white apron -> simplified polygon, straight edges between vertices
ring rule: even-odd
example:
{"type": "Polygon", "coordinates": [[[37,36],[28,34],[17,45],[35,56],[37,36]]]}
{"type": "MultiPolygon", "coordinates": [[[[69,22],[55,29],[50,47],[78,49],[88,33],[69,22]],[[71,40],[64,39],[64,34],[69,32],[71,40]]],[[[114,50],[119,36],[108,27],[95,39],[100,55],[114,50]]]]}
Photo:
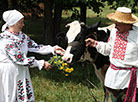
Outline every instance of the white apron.
{"type": "Polygon", "coordinates": [[[41,70],[44,63],[44,60],[37,60],[33,57],[27,57],[27,53],[28,51],[37,53],[44,54],[54,53],[54,47],[52,47],[49,45],[46,46],[42,45],[38,45],[26,35],[24,33],[20,32],[18,36],[17,36],[12,33],[8,31],[3,32],[5,33],[0,34],[0,102],[33,102],[35,101],[33,89],[31,81],[29,72],[29,68],[33,67],[37,67],[41,70]]]}

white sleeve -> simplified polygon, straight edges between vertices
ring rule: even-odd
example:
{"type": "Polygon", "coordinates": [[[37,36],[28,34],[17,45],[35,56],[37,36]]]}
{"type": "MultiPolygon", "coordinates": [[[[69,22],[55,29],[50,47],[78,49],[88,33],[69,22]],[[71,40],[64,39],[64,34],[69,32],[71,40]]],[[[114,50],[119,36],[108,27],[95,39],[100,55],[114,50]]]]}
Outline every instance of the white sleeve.
{"type": "Polygon", "coordinates": [[[113,41],[113,37],[115,34],[114,33],[116,32],[114,28],[112,32],[111,30],[110,37],[108,38],[108,42],[103,42],[101,41],[97,42],[96,48],[98,52],[106,56],[107,56],[111,53],[111,49],[113,41]]]}
{"type": "Polygon", "coordinates": [[[44,60],[36,60],[35,57],[27,57],[25,53],[22,52],[20,47],[18,43],[19,42],[15,42],[7,40],[6,39],[6,43],[5,48],[4,48],[6,53],[10,60],[11,60],[15,63],[19,65],[27,66],[32,67],[37,67],[41,70],[44,64],[44,60]]]}
{"type": "Polygon", "coordinates": [[[102,54],[106,56],[108,56],[110,53],[111,49],[111,45],[109,43],[105,42],[98,42],[97,46],[96,47],[97,51],[102,54]]]}
{"type": "Polygon", "coordinates": [[[49,45],[39,45],[32,40],[28,37],[27,36],[28,50],[29,52],[33,52],[45,55],[46,54],[50,54],[50,53],[54,54],[54,47],[53,47],[49,45]]]}

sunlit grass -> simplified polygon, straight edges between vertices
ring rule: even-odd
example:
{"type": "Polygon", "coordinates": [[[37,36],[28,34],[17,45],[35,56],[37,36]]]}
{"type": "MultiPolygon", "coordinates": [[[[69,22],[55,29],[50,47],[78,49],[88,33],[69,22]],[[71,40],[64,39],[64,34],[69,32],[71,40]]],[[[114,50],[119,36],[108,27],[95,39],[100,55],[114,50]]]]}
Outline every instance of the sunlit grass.
{"type": "MultiPolygon", "coordinates": [[[[95,72],[92,65],[90,63],[86,62],[82,63],[77,63],[73,65],[74,70],[69,77],[67,77],[59,71],[55,69],[49,70],[51,71],[42,70],[40,71],[36,68],[30,69],[31,77],[35,95],[35,102],[95,102],[94,98],[96,98],[97,102],[103,102],[104,96],[104,92],[102,86],[100,82],[97,78],[95,74],[95,72]],[[94,85],[94,86],[92,85],[93,83],[94,85]]],[[[23,31],[38,43],[42,43],[44,39],[43,40],[43,35],[44,23],[43,19],[31,19],[25,18],[25,25],[23,29],[23,31]]],[[[106,16],[109,13],[113,12],[115,10],[109,9],[109,8],[106,4],[102,12],[101,12],[98,17],[97,14],[92,11],[92,9],[87,9],[87,24],[90,25],[95,23],[101,20],[102,22],[101,26],[105,26],[111,24],[112,22],[107,19],[106,16]]],[[[68,12],[63,12],[62,18],[62,22],[61,27],[64,32],[65,26],[65,25],[67,22],[74,21],[71,19],[66,19],[71,16],[72,12],[70,11],[66,11],[68,12]]],[[[43,59],[47,60],[48,58],[48,54],[47,56],[43,56],[36,54],[31,54],[29,53],[30,56],[34,56],[38,59],[43,59]]],[[[0,24],[2,23],[0,20],[0,24]]]]}
{"type": "MultiPolygon", "coordinates": [[[[40,71],[36,68],[30,69],[31,77],[35,95],[35,101],[38,102],[95,102],[95,98],[97,101],[98,102],[103,102],[104,98],[104,92],[102,86],[100,82],[97,78],[95,74],[95,72],[92,65],[90,63],[86,62],[82,63],[77,63],[73,65],[74,70],[71,74],[71,75],[67,77],[58,70],[57,69],[53,69],[49,71],[43,70],[40,71]],[[93,83],[94,85],[94,86],[92,85],[93,83]]],[[[43,38],[43,23],[44,23],[42,19],[32,20],[34,19],[26,19],[25,22],[24,32],[37,42],[37,43],[41,43],[43,38]]],[[[106,8],[105,7],[104,14],[102,14],[97,17],[97,14],[96,14],[89,9],[86,11],[88,12],[87,19],[87,24],[90,25],[97,22],[97,21],[102,20],[102,24],[101,26],[109,25],[111,22],[104,16],[106,15],[105,12],[109,12],[111,11],[106,8]]],[[[70,11],[68,15],[63,15],[62,23],[61,28],[64,29],[66,23],[71,21],[71,19],[68,19],[66,18],[71,16],[71,12],[70,11]]],[[[28,54],[31,55],[36,56],[37,59],[41,59],[42,58],[46,60],[48,60],[48,56],[41,56],[37,54],[28,54]]]]}
{"type": "Polygon", "coordinates": [[[86,62],[85,69],[81,67],[81,64],[76,64],[74,67],[76,68],[74,72],[72,72],[71,76],[67,77],[66,77],[55,69],[48,71],[44,71],[46,70],[39,71],[36,69],[31,69],[32,81],[34,89],[36,100],[36,102],[95,102],[94,97],[93,99],[92,94],[96,99],[98,102],[102,102],[104,98],[103,97],[104,95],[102,87],[95,75],[94,72],[94,70],[92,66],[86,62]],[[89,84],[87,80],[91,81],[90,82],[89,84]],[[91,85],[94,84],[95,86],[91,85]]]}

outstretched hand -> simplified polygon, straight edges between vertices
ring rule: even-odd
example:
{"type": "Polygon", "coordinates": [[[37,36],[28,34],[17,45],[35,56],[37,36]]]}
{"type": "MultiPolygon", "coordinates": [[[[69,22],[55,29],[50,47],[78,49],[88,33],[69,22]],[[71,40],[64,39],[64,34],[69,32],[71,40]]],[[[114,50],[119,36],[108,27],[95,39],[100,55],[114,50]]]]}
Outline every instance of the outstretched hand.
{"type": "Polygon", "coordinates": [[[89,38],[85,40],[86,44],[86,46],[94,47],[95,45],[95,40],[91,38],[89,38]]]}
{"type": "Polygon", "coordinates": [[[56,45],[54,48],[54,52],[57,54],[64,55],[65,51],[64,49],[56,45]]]}
{"type": "Polygon", "coordinates": [[[52,69],[52,65],[47,61],[44,62],[44,67],[43,65],[44,69],[48,70],[52,69]]]}

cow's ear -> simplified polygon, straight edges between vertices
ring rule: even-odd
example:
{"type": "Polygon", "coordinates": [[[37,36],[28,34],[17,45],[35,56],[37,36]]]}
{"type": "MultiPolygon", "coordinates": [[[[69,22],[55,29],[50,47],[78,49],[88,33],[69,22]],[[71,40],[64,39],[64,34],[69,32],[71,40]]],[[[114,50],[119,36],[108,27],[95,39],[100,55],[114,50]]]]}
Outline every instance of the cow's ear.
{"type": "Polygon", "coordinates": [[[59,39],[60,38],[64,38],[66,34],[65,32],[60,32],[56,34],[56,38],[59,39]]]}
{"type": "Polygon", "coordinates": [[[61,40],[62,41],[67,40],[65,39],[66,33],[64,32],[60,32],[56,35],[56,39],[59,44],[61,40]]]}
{"type": "Polygon", "coordinates": [[[100,26],[101,22],[101,21],[98,22],[92,25],[93,28],[98,28],[100,26]]]}
{"type": "Polygon", "coordinates": [[[107,34],[109,38],[110,35],[110,31],[111,30],[107,29],[107,34]]]}
{"type": "Polygon", "coordinates": [[[86,26],[84,22],[81,22],[80,24],[82,28],[86,28],[86,26]]]}
{"type": "Polygon", "coordinates": [[[92,31],[98,30],[96,29],[100,26],[101,22],[101,21],[98,22],[92,25],[90,29],[94,30],[92,31]]]}

